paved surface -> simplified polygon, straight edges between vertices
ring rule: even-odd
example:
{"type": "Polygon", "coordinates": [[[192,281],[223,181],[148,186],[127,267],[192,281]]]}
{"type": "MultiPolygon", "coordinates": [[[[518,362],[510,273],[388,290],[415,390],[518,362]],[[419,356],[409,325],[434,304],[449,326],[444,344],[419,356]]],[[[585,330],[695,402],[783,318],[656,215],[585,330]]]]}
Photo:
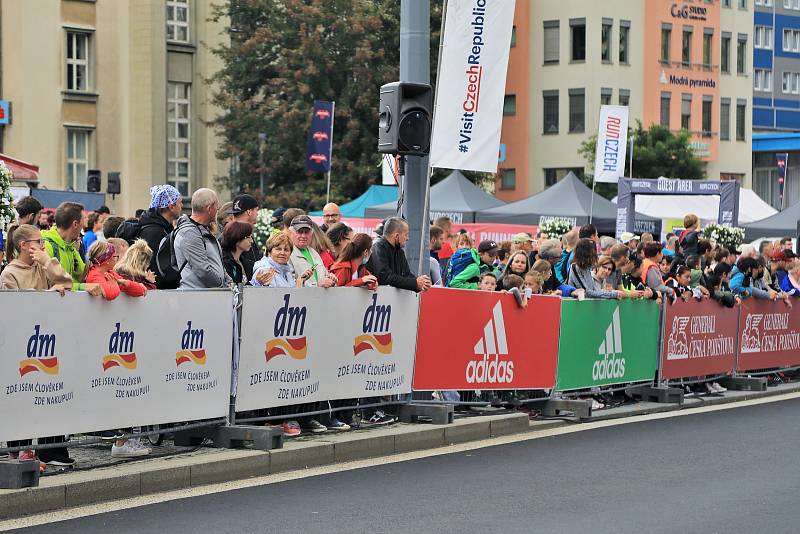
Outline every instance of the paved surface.
{"type": "Polygon", "coordinates": [[[796,512],[800,475],[796,454],[800,433],[800,399],[610,427],[482,449],[301,479],[141,507],[17,531],[29,533],[184,532],[242,533],[261,532],[535,532],[742,532],[797,533],[800,520],[796,512]]]}

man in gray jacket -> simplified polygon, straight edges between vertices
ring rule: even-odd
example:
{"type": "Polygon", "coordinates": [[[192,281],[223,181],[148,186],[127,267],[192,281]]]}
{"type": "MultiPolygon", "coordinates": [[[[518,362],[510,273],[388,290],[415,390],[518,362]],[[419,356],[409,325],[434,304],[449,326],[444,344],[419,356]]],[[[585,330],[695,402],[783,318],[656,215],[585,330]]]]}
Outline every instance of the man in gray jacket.
{"type": "Polygon", "coordinates": [[[221,248],[209,227],[216,218],[219,207],[219,202],[216,194],[212,189],[200,188],[193,194],[191,204],[192,212],[191,217],[183,215],[178,219],[174,243],[175,255],[181,278],[180,289],[225,288],[232,282],[224,269],[221,248]]]}

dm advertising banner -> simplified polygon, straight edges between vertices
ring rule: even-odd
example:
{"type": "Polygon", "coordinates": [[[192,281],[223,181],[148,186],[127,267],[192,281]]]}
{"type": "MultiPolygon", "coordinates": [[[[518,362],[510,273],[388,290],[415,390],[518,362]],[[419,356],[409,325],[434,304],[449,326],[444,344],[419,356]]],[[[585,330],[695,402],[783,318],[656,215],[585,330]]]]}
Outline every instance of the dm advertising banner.
{"type": "Polygon", "coordinates": [[[562,304],[561,329],[556,389],[560,391],[623,383],[649,381],[654,379],[657,359],[659,308],[655,301],[631,300],[594,299],[581,301],[565,300],[562,304]]]}
{"type": "Polygon", "coordinates": [[[241,411],[329,400],[403,394],[411,391],[418,306],[417,293],[386,287],[375,292],[360,288],[301,288],[297,289],[253,288],[244,289],[243,301],[240,356],[236,408],[241,411]]]}
{"type": "Polygon", "coordinates": [[[423,293],[421,299],[414,383],[414,390],[476,390],[551,389],[554,384],[557,353],[561,299],[557,297],[536,296],[529,300],[527,308],[521,309],[513,296],[496,292],[487,292],[442,288],[435,288],[423,293]],[[458,330],[442,329],[442,319],[452,316],[454,312],[458,314],[458,330]]]}
{"type": "Polygon", "coordinates": [[[2,292],[0,296],[4,308],[16,311],[3,317],[0,329],[0,441],[227,416],[231,371],[231,293],[226,291],[183,292],[173,291],[154,291],[141,298],[133,299],[123,296],[111,303],[83,294],[67,294],[64,298],[53,292],[2,292]]]}
{"type": "Polygon", "coordinates": [[[736,371],[745,371],[786,367],[800,365],[800,313],[797,306],[790,308],[784,303],[750,298],[744,300],[740,308],[739,333],[739,353],[736,367],[736,371]]]}
{"type": "Polygon", "coordinates": [[[661,358],[661,379],[669,379],[731,373],[735,363],[737,336],[738,309],[724,307],[712,300],[684,302],[680,299],[674,303],[665,305],[665,317],[661,358]]]}
{"type": "Polygon", "coordinates": [[[626,158],[628,117],[629,108],[625,106],[602,105],[600,113],[594,169],[594,181],[599,182],[617,183],[619,178],[624,176],[626,158]]]}
{"type": "Polygon", "coordinates": [[[508,61],[511,41],[515,0],[449,0],[446,4],[444,32],[438,75],[430,163],[431,167],[479,171],[495,173],[497,169],[508,61]]]}

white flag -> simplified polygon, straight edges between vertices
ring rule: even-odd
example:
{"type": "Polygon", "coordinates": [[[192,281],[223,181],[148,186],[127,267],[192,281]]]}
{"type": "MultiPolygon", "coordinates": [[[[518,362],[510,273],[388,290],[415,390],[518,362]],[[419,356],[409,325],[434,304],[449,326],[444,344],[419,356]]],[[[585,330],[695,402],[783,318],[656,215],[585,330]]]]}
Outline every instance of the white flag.
{"type": "Polygon", "coordinates": [[[437,98],[434,111],[434,126],[430,156],[431,167],[491,172],[496,173],[502,121],[506,77],[513,23],[515,0],[448,0],[439,72],[437,76],[437,98]]]}
{"type": "Polygon", "coordinates": [[[594,182],[602,182],[617,183],[619,178],[624,176],[627,141],[627,133],[629,108],[625,106],[617,106],[603,105],[601,108],[596,148],[596,155],[594,169],[594,182]]]}

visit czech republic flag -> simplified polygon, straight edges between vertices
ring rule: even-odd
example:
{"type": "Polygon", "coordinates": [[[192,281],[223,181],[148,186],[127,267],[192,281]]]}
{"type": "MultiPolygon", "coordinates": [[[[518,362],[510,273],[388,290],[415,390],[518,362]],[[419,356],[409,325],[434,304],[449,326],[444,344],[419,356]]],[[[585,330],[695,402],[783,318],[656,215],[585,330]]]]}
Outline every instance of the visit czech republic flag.
{"type": "Polygon", "coordinates": [[[324,173],[330,171],[331,165],[333,131],[334,111],[335,102],[320,101],[314,101],[314,105],[311,126],[309,133],[306,157],[306,169],[311,172],[317,172],[324,173]]]}

